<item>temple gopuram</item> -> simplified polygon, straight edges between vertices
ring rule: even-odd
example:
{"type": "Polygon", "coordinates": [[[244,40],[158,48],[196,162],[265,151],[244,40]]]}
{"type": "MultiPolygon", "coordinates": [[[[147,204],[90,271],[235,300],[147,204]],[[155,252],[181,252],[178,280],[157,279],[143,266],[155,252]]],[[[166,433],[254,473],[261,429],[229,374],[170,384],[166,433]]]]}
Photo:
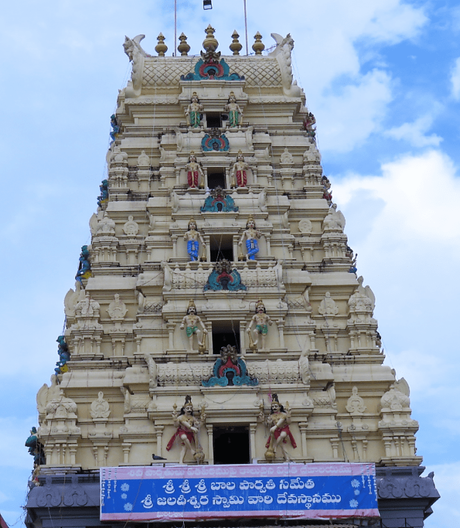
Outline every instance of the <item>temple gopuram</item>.
{"type": "Polygon", "coordinates": [[[252,54],[242,56],[238,33],[228,38],[228,55],[221,53],[214,29],[208,25],[201,53],[192,56],[186,35],[180,35],[177,52],[170,56],[161,33],[153,56],[142,48],[143,35],[125,39],[124,50],[132,66],[131,80],[119,93],[107,158],[107,172],[90,223],[91,243],[82,247],[73,288],[65,295],[65,332],[58,337],[58,361],[50,384],[44,384],[37,394],[39,421],[26,442],[35,461],[26,508],[28,528],[126,527],[144,523],[217,527],[232,526],[303,526],[421,528],[438,496],[431,474],[424,476],[415,436],[419,426],[411,416],[409,386],[384,361],[373,292],[358,273],[356,258],[345,233],[345,218],[334,201],[332,183],[324,173],[316,140],[316,120],[292,74],[291,59],[294,39],[273,33],[275,46],[267,53],[260,33],[255,34],[252,54]]]}

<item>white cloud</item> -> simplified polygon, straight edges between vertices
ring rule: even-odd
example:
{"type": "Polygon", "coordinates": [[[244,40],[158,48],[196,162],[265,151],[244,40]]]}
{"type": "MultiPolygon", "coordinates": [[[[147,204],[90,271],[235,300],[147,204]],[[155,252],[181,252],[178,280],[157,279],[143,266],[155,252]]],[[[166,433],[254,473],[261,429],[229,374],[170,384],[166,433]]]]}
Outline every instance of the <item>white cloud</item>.
{"type": "Polygon", "coordinates": [[[381,176],[368,176],[352,175],[345,180],[334,184],[334,197],[338,200],[339,206],[344,206],[357,194],[368,191],[374,199],[384,200],[385,205],[377,217],[373,219],[373,228],[368,234],[368,243],[382,245],[391,238],[404,243],[417,244],[424,240],[431,248],[440,244],[449,244],[459,241],[460,233],[457,206],[449,206],[460,202],[460,182],[456,177],[456,170],[450,158],[439,151],[432,150],[419,156],[407,155],[393,162],[384,164],[381,176]]]}
{"type": "Polygon", "coordinates": [[[430,423],[420,422],[423,435],[460,434],[458,411],[446,408],[446,402],[456,401],[460,396],[457,377],[460,366],[458,347],[450,330],[458,326],[458,299],[460,295],[458,272],[460,265],[460,225],[457,206],[460,200],[460,182],[454,165],[448,156],[436,149],[417,156],[407,155],[382,166],[379,174],[373,176],[349,175],[338,182],[332,177],[334,198],[347,219],[346,229],[350,244],[358,253],[358,272],[372,288],[376,296],[376,315],[385,350],[387,364],[396,369],[397,376],[406,378],[411,388],[411,402],[414,416],[429,416],[430,423]]]}
{"type": "Polygon", "coordinates": [[[358,77],[357,83],[347,84],[332,94],[325,94],[322,98],[319,106],[315,111],[318,121],[323,124],[318,133],[318,144],[322,151],[333,150],[339,152],[347,152],[366,140],[370,134],[377,130],[384,116],[386,106],[391,100],[391,81],[389,75],[379,70],[374,70],[366,75],[358,77]]]}
{"type": "Polygon", "coordinates": [[[460,99],[460,57],[458,58],[457,58],[452,69],[451,74],[451,91],[452,95],[456,100],[460,99]]]}
{"type": "Polygon", "coordinates": [[[394,127],[384,132],[385,136],[398,140],[403,140],[416,147],[438,146],[442,140],[442,138],[436,134],[426,135],[427,132],[430,128],[433,122],[433,116],[427,114],[419,118],[412,123],[405,123],[397,127],[394,127]]]}

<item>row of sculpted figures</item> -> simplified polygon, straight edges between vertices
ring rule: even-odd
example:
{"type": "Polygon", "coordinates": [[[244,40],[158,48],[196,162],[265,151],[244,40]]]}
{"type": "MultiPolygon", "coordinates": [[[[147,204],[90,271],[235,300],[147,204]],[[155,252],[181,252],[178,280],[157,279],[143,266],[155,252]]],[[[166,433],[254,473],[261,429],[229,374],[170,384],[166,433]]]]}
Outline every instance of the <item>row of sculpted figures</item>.
{"type": "MultiPolygon", "coordinates": [[[[260,231],[256,229],[255,219],[251,216],[247,219],[246,228],[243,232],[238,242],[240,250],[239,261],[245,258],[248,260],[255,260],[260,249],[258,241],[262,235],[260,231]],[[244,244],[246,247],[246,254],[244,257],[242,250],[244,244]]],[[[197,224],[194,218],[191,218],[188,224],[188,230],[184,235],[184,239],[187,244],[187,252],[191,261],[206,260],[205,253],[205,242],[201,234],[197,228],[197,224]]]]}
{"type": "MultiPolygon", "coordinates": [[[[250,350],[255,351],[259,348],[262,350],[266,350],[268,332],[270,327],[273,323],[270,317],[267,313],[263,301],[259,299],[256,304],[255,313],[249,322],[246,327],[246,333],[248,334],[250,350]]],[[[190,352],[196,349],[194,345],[194,338],[196,337],[199,352],[203,353],[208,349],[207,340],[208,331],[200,316],[197,313],[197,309],[193,300],[189,302],[186,314],[183,318],[180,326],[181,330],[185,330],[188,341],[188,351],[190,352]]]]}
{"type": "MultiPolygon", "coordinates": [[[[201,126],[203,117],[204,106],[200,101],[196,92],[193,92],[189,105],[185,109],[185,113],[188,125],[192,128],[197,128],[201,126]]],[[[229,95],[228,100],[226,105],[224,105],[223,111],[226,112],[227,122],[227,128],[237,128],[241,125],[243,114],[242,108],[238,105],[236,97],[233,91],[229,95]]]]}
{"type": "MultiPolygon", "coordinates": [[[[187,183],[189,189],[205,189],[205,176],[202,164],[198,160],[194,151],[191,151],[189,157],[188,162],[185,166],[185,170],[187,175],[187,183]]],[[[230,188],[246,188],[248,183],[248,175],[249,167],[244,158],[243,152],[239,149],[236,159],[233,163],[230,170],[230,188]]]]}
{"type": "MultiPolygon", "coordinates": [[[[176,430],[166,446],[166,450],[170,451],[177,442],[181,447],[179,458],[179,463],[184,465],[188,452],[198,465],[204,463],[205,455],[199,440],[200,427],[206,422],[205,405],[201,407],[199,413],[195,413],[191,396],[186,396],[185,401],[179,412],[177,412],[177,405],[174,403],[172,416],[176,430]]],[[[270,413],[265,417],[263,400],[260,404],[258,421],[266,424],[268,431],[268,436],[265,446],[266,451],[264,455],[267,461],[272,461],[276,459],[278,449],[284,461],[290,461],[291,457],[286,449],[288,441],[294,450],[297,446],[296,442],[290,430],[291,414],[288,401],[284,407],[279,401],[277,394],[271,394],[270,413]]]]}

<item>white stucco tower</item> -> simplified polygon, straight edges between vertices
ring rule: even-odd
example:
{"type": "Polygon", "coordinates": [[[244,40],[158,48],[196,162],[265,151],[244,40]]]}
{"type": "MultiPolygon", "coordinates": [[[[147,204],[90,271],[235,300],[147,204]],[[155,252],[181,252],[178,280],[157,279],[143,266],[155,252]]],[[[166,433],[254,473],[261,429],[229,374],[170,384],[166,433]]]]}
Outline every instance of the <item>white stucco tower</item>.
{"type": "MultiPolygon", "coordinates": [[[[315,138],[315,118],[305,106],[305,95],[293,79],[291,65],[292,37],[273,34],[277,46],[266,55],[261,35],[256,34],[252,56],[241,56],[237,33],[229,39],[230,55],[222,56],[212,27],[208,26],[201,54],[192,56],[184,34],[180,36],[179,56],[169,56],[161,33],[154,57],[141,48],[142,35],[125,40],[124,48],[132,65],[131,79],[119,95],[117,113],[112,117],[113,141],[107,155],[107,178],[102,184],[97,210],[90,220],[91,245],[82,249],[76,287],[65,296],[66,332],[60,349],[63,353],[54,384],[42,386],[37,398],[40,420],[38,435],[45,457],[35,471],[41,486],[33,487],[28,497],[28,526],[84,526],[99,526],[99,473],[100,467],[251,464],[266,468],[271,463],[365,463],[377,465],[379,510],[385,526],[400,527],[405,520],[420,528],[438,494],[430,477],[422,478],[421,457],[416,454],[415,437],[419,425],[411,416],[408,384],[385,364],[374,312],[375,297],[358,273],[345,231],[345,219],[333,200],[331,184],[323,172],[315,138]]],[[[332,514],[326,522],[340,522],[332,514]]]]}

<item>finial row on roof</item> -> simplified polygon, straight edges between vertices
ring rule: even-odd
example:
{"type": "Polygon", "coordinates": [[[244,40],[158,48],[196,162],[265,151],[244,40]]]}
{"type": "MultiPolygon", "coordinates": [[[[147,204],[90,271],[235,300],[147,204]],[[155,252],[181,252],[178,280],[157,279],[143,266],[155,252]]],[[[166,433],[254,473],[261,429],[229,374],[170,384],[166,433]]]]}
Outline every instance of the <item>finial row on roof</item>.
{"type": "MultiPolygon", "coordinates": [[[[206,37],[203,42],[203,47],[207,55],[208,54],[215,54],[219,44],[214,35],[215,29],[209,24],[205,31],[206,33],[206,37]]],[[[239,38],[239,33],[235,30],[232,35],[232,41],[229,47],[233,54],[238,56],[242,48],[239,38]]],[[[190,50],[190,46],[187,42],[187,36],[182,32],[179,38],[180,42],[177,49],[182,56],[186,56],[190,50]]],[[[155,48],[155,49],[159,56],[164,56],[168,48],[165,42],[165,38],[161,32],[157,37],[158,43],[155,48]]],[[[262,41],[262,36],[258,31],[254,37],[255,41],[252,47],[256,55],[261,55],[265,47],[262,41]]]]}

